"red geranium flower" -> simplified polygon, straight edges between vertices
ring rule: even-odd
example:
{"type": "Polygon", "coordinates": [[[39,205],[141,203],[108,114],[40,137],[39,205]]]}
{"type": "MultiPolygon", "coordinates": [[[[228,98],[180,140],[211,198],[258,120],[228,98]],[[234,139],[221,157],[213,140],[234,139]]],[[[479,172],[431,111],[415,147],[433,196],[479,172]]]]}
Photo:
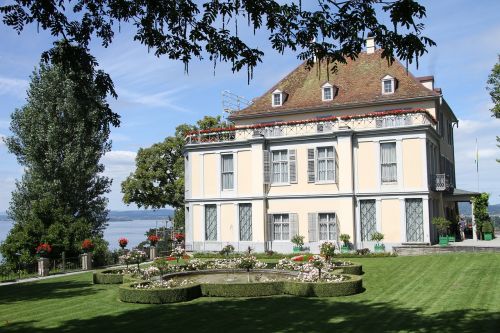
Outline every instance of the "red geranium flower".
{"type": "Polygon", "coordinates": [[[95,246],[93,242],[91,240],[87,239],[86,239],[82,242],[81,247],[84,252],[89,252],[93,250],[95,246]]]}
{"type": "Polygon", "coordinates": [[[294,261],[301,262],[299,261],[304,261],[305,257],[304,255],[299,255],[301,256],[292,257],[291,260],[294,261]]]}
{"type": "Polygon", "coordinates": [[[149,242],[150,240],[150,245],[153,246],[157,245],[156,244],[160,239],[160,237],[156,235],[151,235],[149,236],[148,237],[149,242]]]}
{"type": "Polygon", "coordinates": [[[45,256],[51,253],[52,249],[51,245],[47,243],[41,243],[36,249],[36,253],[41,256],[45,256]]]}
{"type": "Polygon", "coordinates": [[[179,242],[183,241],[185,239],[185,235],[182,233],[175,233],[174,236],[175,239],[179,242]]]}
{"type": "Polygon", "coordinates": [[[128,242],[128,239],[126,238],[120,238],[118,242],[120,247],[123,249],[127,246],[128,242]]]}

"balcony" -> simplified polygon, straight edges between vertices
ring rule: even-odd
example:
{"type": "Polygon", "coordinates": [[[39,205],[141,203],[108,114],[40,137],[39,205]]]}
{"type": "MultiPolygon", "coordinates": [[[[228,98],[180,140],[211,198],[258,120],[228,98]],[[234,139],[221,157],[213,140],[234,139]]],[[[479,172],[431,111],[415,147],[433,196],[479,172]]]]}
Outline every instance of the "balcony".
{"type": "Polygon", "coordinates": [[[224,128],[196,131],[188,133],[185,139],[187,144],[202,144],[220,142],[243,141],[258,137],[272,138],[279,137],[304,136],[325,133],[332,133],[338,131],[343,128],[348,128],[355,131],[363,131],[376,129],[395,128],[423,125],[436,126],[436,121],[428,111],[423,109],[407,109],[368,113],[368,114],[321,118],[308,119],[295,121],[270,123],[224,128]]]}
{"type": "Polygon", "coordinates": [[[434,181],[434,190],[437,191],[450,191],[452,188],[450,181],[450,176],[447,174],[435,174],[434,181]]]}

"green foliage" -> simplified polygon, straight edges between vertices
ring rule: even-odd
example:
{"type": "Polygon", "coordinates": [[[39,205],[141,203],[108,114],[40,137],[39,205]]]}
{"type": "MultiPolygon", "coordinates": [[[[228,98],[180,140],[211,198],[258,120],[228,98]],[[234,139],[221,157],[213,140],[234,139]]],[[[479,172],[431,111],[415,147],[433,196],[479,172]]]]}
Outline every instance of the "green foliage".
{"type": "Polygon", "coordinates": [[[500,119],[500,54],[498,57],[498,62],[494,66],[488,78],[487,83],[487,89],[489,92],[493,105],[490,110],[493,116],[500,119]]]}
{"type": "Polygon", "coordinates": [[[96,69],[98,62],[83,49],[64,42],[60,42],[45,55],[47,63],[40,63],[40,68],[34,71],[31,77],[26,104],[11,115],[11,136],[5,140],[9,152],[15,154],[19,163],[24,167],[25,172],[21,180],[16,182],[8,213],[15,222],[0,250],[7,261],[15,261],[15,252],[27,254],[33,259],[36,246],[41,242],[47,242],[54,246],[52,255],[59,256],[65,250],[68,257],[78,255],[82,241],[87,238],[100,239],[107,220],[107,199],[103,196],[109,191],[111,180],[101,175],[105,168],[99,160],[112,148],[109,139],[111,127],[119,125],[119,116],[111,111],[106,100],[108,94],[115,95],[111,81],[107,75],[96,69]],[[69,54],[73,57],[68,60],[65,56],[69,54]]]}
{"type": "MultiPolygon", "coordinates": [[[[123,302],[131,303],[154,304],[159,304],[181,302],[192,300],[201,296],[201,290],[200,285],[196,285],[185,287],[166,289],[167,288],[157,289],[136,289],[132,286],[136,285],[133,283],[128,285],[123,285],[119,287],[119,299],[123,302]]],[[[141,282],[143,285],[145,282],[141,282]]]]}
{"type": "Polygon", "coordinates": [[[222,250],[218,253],[221,255],[226,257],[233,253],[235,249],[233,248],[235,247],[229,244],[225,246],[224,246],[222,250]]]}
{"type": "Polygon", "coordinates": [[[426,15],[426,8],[414,0],[372,1],[321,1],[312,5],[302,6],[303,1],[260,1],[238,0],[172,1],[151,3],[143,0],[105,2],[94,0],[71,2],[66,1],[50,2],[41,2],[34,0],[15,0],[0,7],[4,23],[20,33],[26,25],[36,22],[38,27],[49,31],[54,36],[76,42],[85,47],[97,36],[105,47],[111,43],[117,29],[127,22],[134,22],[133,40],[138,41],[159,56],[164,55],[170,58],[183,61],[187,70],[191,59],[207,57],[216,65],[218,61],[229,62],[233,72],[246,67],[250,79],[254,68],[263,58],[264,52],[250,45],[254,40],[243,38],[249,34],[239,32],[243,21],[250,32],[261,30],[266,34],[273,50],[280,52],[301,50],[297,57],[313,65],[315,56],[332,64],[336,62],[345,63],[348,58],[355,59],[362,49],[367,32],[373,33],[375,40],[385,51],[381,54],[391,62],[397,57],[402,61],[411,62],[426,53],[428,47],[436,45],[431,39],[423,35],[424,24],[420,22],[426,15]]]}
{"type": "Polygon", "coordinates": [[[292,237],[291,241],[296,247],[300,247],[301,248],[304,244],[304,238],[306,237],[297,234],[292,237]]]}
{"type": "Polygon", "coordinates": [[[277,281],[275,282],[263,282],[243,283],[221,284],[202,284],[201,287],[202,295],[212,297],[256,297],[265,296],[278,295],[283,293],[283,281],[277,281]]]}
{"type": "Polygon", "coordinates": [[[433,225],[435,225],[441,237],[442,236],[446,236],[448,232],[449,226],[450,228],[451,223],[450,221],[443,217],[434,217],[431,222],[432,222],[433,225]]]}
{"type": "Polygon", "coordinates": [[[320,247],[320,254],[325,257],[325,260],[330,261],[330,259],[334,256],[335,252],[335,245],[331,242],[323,242],[320,247]]]}
{"type": "Polygon", "coordinates": [[[363,274],[362,265],[356,264],[352,264],[354,265],[342,266],[340,269],[342,274],[358,275],[362,275],[363,274]]]}
{"type": "Polygon", "coordinates": [[[203,119],[198,121],[196,126],[192,126],[184,124],[177,127],[174,136],[167,137],[163,142],[154,144],[148,148],[143,148],[139,149],[136,159],[136,170],[131,174],[127,178],[121,185],[123,195],[123,201],[127,204],[135,203],[139,207],[158,209],[163,208],[168,205],[176,208],[174,218],[174,222],[175,228],[184,228],[184,159],[183,152],[185,141],[185,133],[190,130],[205,129],[227,125],[221,121],[220,116],[216,117],[205,116],[203,119]]]}
{"type": "Polygon", "coordinates": [[[474,205],[473,213],[475,220],[476,225],[478,230],[482,230],[483,225],[491,221],[488,211],[489,201],[489,193],[481,193],[480,195],[472,198],[472,201],[474,205]]]}
{"type": "Polygon", "coordinates": [[[384,239],[384,234],[383,234],[379,232],[374,232],[371,236],[371,240],[377,242],[377,244],[384,239]]]}
{"type": "Polygon", "coordinates": [[[345,246],[348,246],[349,245],[350,235],[348,234],[341,234],[339,237],[342,242],[343,242],[345,246]]]}
{"type": "Polygon", "coordinates": [[[118,270],[104,270],[106,271],[94,272],[93,275],[93,283],[96,284],[122,284],[124,281],[124,275],[118,270]]]}
{"type": "Polygon", "coordinates": [[[359,276],[350,275],[348,280],[337,283],[317,283],[289,282],[288,281],[284,283],[284,293],[286,294],[305,297],[326,297],[345,296],[360,293],[362,290],[362,278],[359,276]]]}
{"type": "Polygon", "coordinates": [[[494,229],[492,224],[491,222],[487,222],[483,224],[482,228],[482,232],[485,233],[493,233],[494,229]]]}

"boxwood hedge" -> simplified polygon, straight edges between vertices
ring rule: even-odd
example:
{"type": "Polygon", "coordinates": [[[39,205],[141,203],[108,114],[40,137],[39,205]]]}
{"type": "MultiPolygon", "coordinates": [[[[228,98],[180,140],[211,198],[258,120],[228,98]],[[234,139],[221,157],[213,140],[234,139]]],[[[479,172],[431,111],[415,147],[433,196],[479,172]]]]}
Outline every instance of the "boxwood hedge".
{"type": "Polygon", "coordinates": [[[362,270],[362,265],[354,264],[353,265],[343,266],[342,266],[339,268],[343,274],[360,275],[362,275],[363,271],[362,270]]]}
{"type": "Polygon", "coordinates": [[[104,270],[106,271],[94,272],[93,275],[93,283],[96,284],[122,284],[124,281],[124,275],[122,274],[117,270],[104,270]]]}
{"type": "Polygon", "coordinates": [[[355,294],[362,291],[362,277],[355,275],[343,274],[349,279],[338,283],[310,283],[291,281],[280,281],[249,283],[227,284],[206,283],[168,289],[164,288],[152,289],[134,289],[137,282],[120,286],[119,291],[119,299],[124,302],[137,303],[149,303],[153,304],[168,303],[187,301],[203,296],[212,297],[255,297],[285,294],[310,297],[324,297],[343,296],[355,294]]]}

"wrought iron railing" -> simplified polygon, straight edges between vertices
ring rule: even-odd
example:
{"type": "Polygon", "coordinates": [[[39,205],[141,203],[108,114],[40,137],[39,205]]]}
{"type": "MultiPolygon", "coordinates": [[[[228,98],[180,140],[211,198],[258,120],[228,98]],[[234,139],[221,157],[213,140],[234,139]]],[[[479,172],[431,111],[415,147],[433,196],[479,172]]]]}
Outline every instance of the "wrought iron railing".
{"type": "Polygon", "coordinates": [[[434,186],[434,190],[437,191],[446,191],[450,190],[451,186],[450,183],[450,179],[449,175],[445,174],[436,174],[434,178],[435,179],[434,186]]]}
{"type": "Polygon", "coordinates": [[[403,127],[419,125],[428,125],[435,126],[436,123],[433,117],[425,110],[403,110],[396,112],[397,111],[375,113],[359,116],[347,116],[312,119],[300,121],[280,122],[269,124],[261,124],[203,131],[197,131],[189,133],[186,137],[186,144],[193,144],[235,141],[240,141],[262,136],[267,138],[276,137],[301,136],[322,133],[331,133],[346,128],[358,131],[394,127],[403,127]]]}

